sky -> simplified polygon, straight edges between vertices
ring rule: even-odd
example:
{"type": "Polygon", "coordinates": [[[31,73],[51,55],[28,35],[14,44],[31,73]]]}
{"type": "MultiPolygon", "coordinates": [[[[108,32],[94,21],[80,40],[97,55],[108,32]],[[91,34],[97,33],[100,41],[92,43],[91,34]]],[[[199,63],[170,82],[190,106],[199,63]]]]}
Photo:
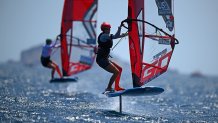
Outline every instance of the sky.
{"type": "MultiPolygon", "coordinates": [[[[218,54],[218,42],[216,34],[218,27],[218,14],[215,12],[218,12],[218,0],[212,0],[208,1],[204,0],[174,0],[174,9],[176,36],[180,42],[176,47],[169,67],[182,73],[189,74],[196,71],[200,71],[204,74],[218,76],[218,54]]],[[[0,5],[0,62],[5,62],[11,59],[17,61],[19,60],[21,51],[37,45],[43,44],[46,38],[55,38],[60,32],[60,27],[64,0],[0,0],[0,5]]],[[[97,14],[98,21],[97,28],[104,21],[110,22],[112,26],[111,33],[115,33],[121,21],[127,17],[127,0],[99,0],[98,11],[98,16],[97,14]]],[[[128,40],[124,38],[121,42],[113,52],[113,53],[117,55],[122,59],[128,61],[129,59],[128,55],[124,55],[128,50],[128,40]]],[[[99,27],[96,33],[100,33],[99,27]]]]}

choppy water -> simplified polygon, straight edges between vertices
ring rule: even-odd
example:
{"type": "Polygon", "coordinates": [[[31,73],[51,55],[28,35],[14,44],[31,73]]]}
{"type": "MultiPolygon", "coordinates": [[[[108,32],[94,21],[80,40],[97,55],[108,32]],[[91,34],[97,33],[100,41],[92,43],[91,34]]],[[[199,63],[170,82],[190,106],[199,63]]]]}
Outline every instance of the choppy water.
{"type": "MultiPolygon", "coordinates": [[[[182,122],[197,122],[202,123],[207,122],[218,123],[218,77],[205,77],[193,78],[187,75],[171,72],[165,74],[154,81],[150,82],[147,86],[158,86],[164,88],[165,92],[156,96],[132,97],[123,97],[123,114],[119,113],[119,98],[108,98],[101,94],[107,84],[110,75],[97,67],[92,70],[86,72],[78,75],[79,79],[78,83],[65,83],[61,84],[55,83],[49,83],[49,70],[45,69],[40,66],[36,67],[26,67],[19,63],[9,64],[4,63],[0,65],[0,122],[62,122],[126,122],[164,122],[168,123],[175,122],[175,123],[182,122]]],[[[125,87],[130,87],[131,78],[129,73],[124,71],[122,78],[122,85],[125,87]]]]}

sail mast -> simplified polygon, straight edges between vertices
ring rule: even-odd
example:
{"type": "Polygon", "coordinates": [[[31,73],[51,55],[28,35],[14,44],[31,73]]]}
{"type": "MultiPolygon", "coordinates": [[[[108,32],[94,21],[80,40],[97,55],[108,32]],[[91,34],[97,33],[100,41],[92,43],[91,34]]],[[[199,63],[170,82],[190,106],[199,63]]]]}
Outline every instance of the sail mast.
{"type": "MultiPolygon", "coordinates": [[[[142,65],[143,53],[144,48],[143,47],[144,41],[144,37],[142,36],[140,36],[140,34],[144,34],[144,24],[142,23],[137,23],[137,21],[136,21],[128,24],[129,30],[129,47],[131,66],[133,83],[133,87],[138,87],[140,86],[139,81],[140,83],[142,65]],[[141,43],[141,47],[140,45],[141,43]]],[[[144,0],[129,0],[128,7],[128,18],[133,19],[144,19],[144,0]]]]}

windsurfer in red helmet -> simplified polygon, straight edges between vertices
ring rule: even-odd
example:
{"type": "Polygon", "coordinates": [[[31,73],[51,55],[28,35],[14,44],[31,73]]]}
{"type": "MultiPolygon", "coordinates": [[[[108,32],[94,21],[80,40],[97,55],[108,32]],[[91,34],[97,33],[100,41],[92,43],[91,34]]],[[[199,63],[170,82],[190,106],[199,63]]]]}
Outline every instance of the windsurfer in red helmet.
{"type": "Polygon", "coordinates": [[[62,77],[62,75],[58,66],[54,61],[50,60],[51,52],[52,54],[52,49],[55,47],[59,47],[57,46],[56,46],[56,42],[52,43],[52,40],[50,39],[46,39],[46,45],[43,46],[42,50],[41,59],[41,63],[44,67],[49,68],[51,68],[52,69],[51,74],[51,80],[54,79],[54,75],[56,70],[57,72],[61,79],[62,77]]]}
{"type": "Polygon", "coordinates": [[[127,34],[120,34],[121,30],[121,26],[119,26],[117,31],[115,35],[111,34],[110,35],[110,30],[111,26],[109,23],[105,22],[104,21],[101,25],[101,29],[102,31],[98,37],[98,49],[96,61],[99,66],[105,70],[113,74],[110,79],[107,87],[105,91],[106,92],[112,92],[114,91],[112,87],[112,86],[115,80],[115,90],[117,91],[124,90],[124,88],[120,87],[119,84],[121,74],[122,70],[122,68],[114,62],[110,60],[109,59],[110,49],[113,45],[113,39],[121,38],[127,36],[127,34]]]}

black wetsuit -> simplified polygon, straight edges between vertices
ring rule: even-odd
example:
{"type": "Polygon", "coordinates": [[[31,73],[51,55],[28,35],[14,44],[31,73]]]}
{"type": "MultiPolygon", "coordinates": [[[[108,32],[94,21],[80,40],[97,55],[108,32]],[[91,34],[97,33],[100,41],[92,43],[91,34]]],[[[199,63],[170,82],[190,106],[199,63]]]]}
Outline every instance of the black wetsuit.
{"type": "Polygon", "coordinates": [[[112,35],[110,35],[110,39],[109,39],[106,41],[101,41],[100,38],[104,33],[102,32],[98,37],[98,42],[99,46],[98,44],[98,49],[96,61],[99,66],[103,68],[105,68],[110,64],[110,60],[108,59],[109,57],[110,52],[110,48],[113,46],[112,35]]]}
{"type": "Polygon", "coordinates": [[[45,57],[41,56],[41,63],[44,67],[48,67],[48,64],[53,62],[50,60],[50,57],[45,57]]]}

